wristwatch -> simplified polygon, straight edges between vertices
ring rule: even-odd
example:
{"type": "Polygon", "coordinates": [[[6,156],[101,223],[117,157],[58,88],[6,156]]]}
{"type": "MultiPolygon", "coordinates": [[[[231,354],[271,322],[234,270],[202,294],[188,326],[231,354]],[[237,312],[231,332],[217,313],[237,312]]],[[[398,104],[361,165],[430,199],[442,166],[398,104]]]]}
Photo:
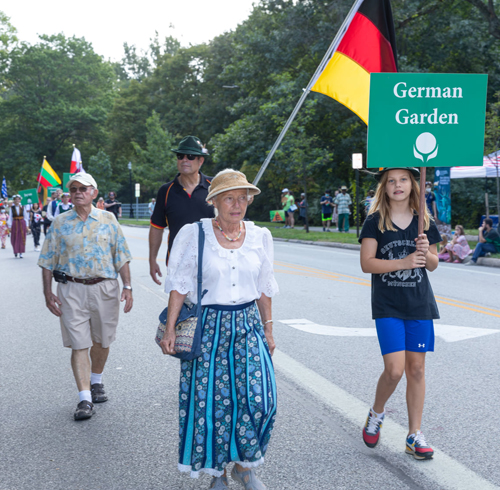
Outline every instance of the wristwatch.
{"type": "Polygon", "coordinates": [[[132,291],[132,286],[128,285],[124,285],[123,288],[124,289],[126,289],[132,291]]]}

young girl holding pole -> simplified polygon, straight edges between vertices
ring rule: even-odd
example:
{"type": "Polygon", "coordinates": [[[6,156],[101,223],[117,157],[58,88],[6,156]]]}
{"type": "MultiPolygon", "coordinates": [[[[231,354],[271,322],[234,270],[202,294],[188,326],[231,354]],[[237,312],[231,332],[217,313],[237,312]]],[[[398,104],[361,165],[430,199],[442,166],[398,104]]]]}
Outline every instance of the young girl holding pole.
{"type": "Polygon", "coordinates": [[[433,320],[439,318],[439,312],[426,272],[436,270],[439,261],[436,244],[441,241],[440,235],[426,208],[424,216],[424,234],[418,235],[419,186],[417,180],[420,172],[414,168],[384,168],[376,176],[379,184],[359,239],[361,243],[361,266],[363,271],[372,274],[372,316],[375,320],[378,338],[384,361],[384,370],[378,382],[374,403],[370,409],[363,431],[363,440],[368,447],[373,448],[378,444],[385,413],[385,404],[394,391],[405,372],[407,380],[407,402],[409,430],[406,440],[406,452],[419,460],[433,458],[433,450],[426,442],[420,429],[425,396],[425,356],[427,351],[434,351],[434,333],[433,320]]]}

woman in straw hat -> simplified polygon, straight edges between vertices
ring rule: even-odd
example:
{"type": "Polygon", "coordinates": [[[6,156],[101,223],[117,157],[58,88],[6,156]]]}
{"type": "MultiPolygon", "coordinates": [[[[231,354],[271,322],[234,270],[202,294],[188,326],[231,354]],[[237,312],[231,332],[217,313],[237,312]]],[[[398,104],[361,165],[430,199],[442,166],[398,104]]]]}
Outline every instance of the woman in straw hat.
{"type": "MultiPolygon", "coordinates": [[[[257,478],[254,468],[262,464],[272,431],[276,412],[276,385],[271,357],[275,347],[272,331],[272,317],[271,298],[279,291],[273,272],[273,242],[269,231],[243,220],[251,197],[260,193],[259,189],[248,182],[244,173],[229,169],[217,173],[210,186],[207,201],[214,204],[216,218],[201,219],[206,239],[203,254],[203,290],[209,290],[202,298],[203,314],[202,355],[195,360],[181,362],[180,395],[180,428],[179,471],[189,471],[195,479],[201,471],[214,476],[209,488],[220,490],[228,488],[227,464],[234,461],[231,476],[247,490],[263,490],[267,487],[257,478]]],[[[165,290],[170,293],[169,310],[165,334],[161,344],[164,354],[174,354],[175,322],[185,298],[196,304],[198,243],[198,224],[184,225],[174,240],[169,262],[165,290]]]]}

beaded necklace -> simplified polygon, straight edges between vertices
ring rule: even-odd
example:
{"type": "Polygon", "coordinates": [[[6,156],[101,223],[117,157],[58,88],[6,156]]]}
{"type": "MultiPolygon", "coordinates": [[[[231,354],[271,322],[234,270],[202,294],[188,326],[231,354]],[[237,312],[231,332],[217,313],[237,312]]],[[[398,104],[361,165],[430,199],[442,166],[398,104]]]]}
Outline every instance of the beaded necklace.
{"type": "Polygon", "coordinates": [[[233,242],[239,240],[242,234],[243,226],[242,222],[240,220],[240,230],[238,235],[236,238],[232,238],[228,237],[224,231],[222,229],[216,218],[214,219],[215,223],[221,232],[222,234],[228,241],[233,242]]]}

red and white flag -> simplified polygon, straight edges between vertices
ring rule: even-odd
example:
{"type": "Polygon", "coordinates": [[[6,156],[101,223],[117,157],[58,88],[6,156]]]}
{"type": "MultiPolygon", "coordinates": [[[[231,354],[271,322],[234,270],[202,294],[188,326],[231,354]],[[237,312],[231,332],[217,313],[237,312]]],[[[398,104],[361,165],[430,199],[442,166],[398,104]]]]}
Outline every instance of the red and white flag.
{"type": "Polygon", "coordinates": [[[71,162],[70,173],[77,173],[79,172],[86,173],[84,169],[83,168],[82,162],[81,155],[80,151],[75,147],[73,153],[71,162]]]}

